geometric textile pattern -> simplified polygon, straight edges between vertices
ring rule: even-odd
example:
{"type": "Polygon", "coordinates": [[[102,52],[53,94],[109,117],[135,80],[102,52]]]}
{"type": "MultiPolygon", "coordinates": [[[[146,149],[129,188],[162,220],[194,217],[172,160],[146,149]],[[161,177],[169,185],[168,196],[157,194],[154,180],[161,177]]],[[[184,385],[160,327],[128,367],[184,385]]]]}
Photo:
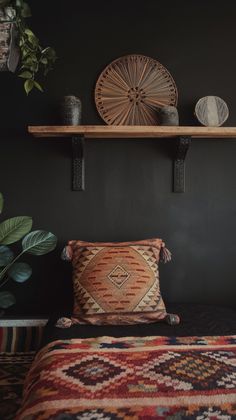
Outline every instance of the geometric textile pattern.
{"type": "Polygon", "coordinates": [[[73,268],[74,301],[73,320],[79,323],[104,324],[131,324],[143,322],[153,322],[166,317],[166,309],[160,293],[158,268],[159,256],[163,243],[160,239],[130,243],[87,243],[79,241],[70,241],[66,251],[71,257],[73,268]]]}
{"type": "Polygon", "coordinates": [[[167,337],[135,337],[120,338],[104,337],[84,339],[58,340],[49,344],[38,353],[27,377],[24,390],[23,405],[16,420],[71,419],[144,419],[213,419],[226,420],[236,418],[236,336],[216,337],[185,337],[181,338],[167,337]]]}
{"type": "Polygon", "coordinates": [[[20,407],[21,404],[22,390],[26,375],[32,363],[35,353],[32,352],[28,353],[0,353],[0,420],[8,420],[15,419],[16,413],[20,407]]]}
{"type": "Polygon", "coordinates": [[[121,288],[126,280],[130,277],[130,273],[127,272],[122,266],[118,265],[106,276],[117,286],[115,287],[121,288]]]}

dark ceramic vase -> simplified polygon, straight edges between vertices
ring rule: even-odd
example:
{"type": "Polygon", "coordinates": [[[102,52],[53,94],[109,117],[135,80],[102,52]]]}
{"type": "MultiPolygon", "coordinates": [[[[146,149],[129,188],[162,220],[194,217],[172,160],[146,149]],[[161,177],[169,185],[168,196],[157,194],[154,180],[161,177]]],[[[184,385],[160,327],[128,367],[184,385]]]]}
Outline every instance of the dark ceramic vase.
{"type": "Polygon", "coordinates": [[[82,111],[82,106],[81,101],[78,97],[71,95],[67,95],[69,96],[64,96],[61,106],[61,109],[62,121],[64,125],[80,125],[81,123],[82,111]]]}
{"type": "Polygon", "coordinates": [[[166,126],[178,126],[179,124],[179,117],[177,108],[174,106],[163,106],[159,111],[161,125],[166,126]]]}

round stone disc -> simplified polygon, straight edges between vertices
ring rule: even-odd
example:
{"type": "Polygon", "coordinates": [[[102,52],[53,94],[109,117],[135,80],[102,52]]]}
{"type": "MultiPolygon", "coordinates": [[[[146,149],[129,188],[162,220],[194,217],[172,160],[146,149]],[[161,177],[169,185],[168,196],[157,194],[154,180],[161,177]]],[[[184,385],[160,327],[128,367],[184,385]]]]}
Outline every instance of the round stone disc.
{"type": "Polygon", "coordinates": [[[229,114],[228,106],[224,100],[217,96],[207,96],[200,99],[197,103],[195,107],[195,114],[198,120],[202,125],[215,127],[223,125],[228,118],[229,114]]]}

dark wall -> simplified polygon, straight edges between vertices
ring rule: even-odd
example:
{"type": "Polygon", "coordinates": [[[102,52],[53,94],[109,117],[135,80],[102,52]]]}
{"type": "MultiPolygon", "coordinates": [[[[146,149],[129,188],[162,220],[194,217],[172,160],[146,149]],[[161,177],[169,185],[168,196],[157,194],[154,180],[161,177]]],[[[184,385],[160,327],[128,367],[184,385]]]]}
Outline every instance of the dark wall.
{"type": "Polygon", "coordinates": [[[175,79],[179,92],[179,109],[181,124],[186,125],[196,124],[193,117],[194,105],[198,98],[210,94],[221,96],[229,104],[230,116],[227,125],[236,125],[236,97],[235,93],[236,57],[234,52],[236,3],[231,1],[207,1],[183,0],[168,2],[156,0],[111,0],[89,1],[41,0],[31,1],[33,16],[30,23],[44,45],[54,46],[59,58],[54,71],[50,73],[45,84],[45,93],[34,92],[27,98],[22,88],[21,80],[9,73],[0,73],[1,111],[0,188],[6,199],[4,216],[33,215],[35,228],[49,229],[59,237],[59,246],[55,252],[44,257],[28,258],[35,270],[32,279],[22,285],[8,284],[17,296],[17,304],[8,313],[29,314],[46,313],[69,301],[70,281],[70,268],[59,259],[62,246],[68,239],[103,240],[132,240],[158,236],[164,239],[173,253],[173,263],[161,267],[161,285],[165,299],[174,302],[199,302],[233,304],[235,300],[236,206],[236,171],[235,166],[236,140],[194,140],[187,158],[185,194],[172,194],[172,167],[173,143],[167,140],[121,141],[86,141],[86,192],[71,192],[71,141],[64,139],[36,139],[27,135],[27,125],[59,123],[59,102],[65,94],[77,94],[83,102],[83,123],[88,124],[103,124],[95,109],[93,95],[96,79],[105,66],[114,59],[128,53],[140,53],[155,58],[167,67],[175,79]]]}

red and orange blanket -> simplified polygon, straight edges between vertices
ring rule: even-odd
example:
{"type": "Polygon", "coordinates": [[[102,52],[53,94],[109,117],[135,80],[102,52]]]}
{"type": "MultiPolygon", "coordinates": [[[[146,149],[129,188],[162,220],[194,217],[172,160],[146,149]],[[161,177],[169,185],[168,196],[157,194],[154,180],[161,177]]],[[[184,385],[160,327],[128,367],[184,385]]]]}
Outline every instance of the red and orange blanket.
{"type": "Polygon", "coordinates": [[[57,340],[47,345],[38,354],[27,377],[24,392],[23,406],[17,416],[17,420],[41,420],[52,419],[56,420],[83,419],[97,420],[140,419],[144,420],[153,419],[222,419],[227,420],[236,418],[236,336],[219,337],[141,337],[116,338],[108,337],[81,339],[57,340]]]}

